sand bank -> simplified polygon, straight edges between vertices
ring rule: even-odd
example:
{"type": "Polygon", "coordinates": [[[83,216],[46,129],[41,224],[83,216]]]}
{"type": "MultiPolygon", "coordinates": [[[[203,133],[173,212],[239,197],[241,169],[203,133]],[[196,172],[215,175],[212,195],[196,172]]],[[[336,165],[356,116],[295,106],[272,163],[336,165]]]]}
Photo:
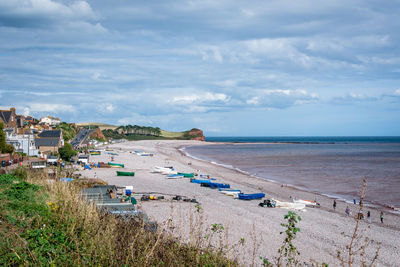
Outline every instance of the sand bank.
{"type": "MultiPolygon", "coordinates": [[[[184,240],[191,240],[193,233],[193,227],[208,227],[217,223],[223,225],[228,236],[224,236],[224,241],[237,248],[232,254],[237,255],[244,264],[250,265],[254,259],[257,264],[261,264],[260,256],[271,258],[275,255],[278,248],[282,243],[283,236],[278,233],[283,229],[281,225],[284,216],[289,210],[277,208],[263,208],[258,206],[259,201],[241,201],[221,194],[214,190],[190,183],[188,179],[181,179],[171,180],[160,174],[150,172],[154,166],[172,166],[176,169],[183,172],[199,172],[217,178],[217,182],[229,183],[232,188],[240,189],[246,193],[264,192],[269,197],[289,201],[294,197],[313,200],[316,198],[322,208],[309,208],[304,212],[297,212],[303,218],[299,225],[301,230],[295,242],[298,249],[301,253],[300,258],[305,261],[313,259],[319,262],[325,262],[332,266],[340,265],[335,255],[349,243],[349,239],[340,233],[351,234],[354,227],[354,219],[345,215],[345,209],[348,204],[354,213],[357,206],[339,201],[337,203],[336,212],[333,212],[332,204],[333,200],[327,197],[281,185],[244,174],[231,169],[187,157],[178,150],[179,147],[190,145],[204,145],[210,143],[194,141],[168,141],[150,140],[116,144],[108,146],[120,152],[118,156],[114,156],[114,161],[125,164],[125,170],[132,170],[136,172],[135,177],[116,177],[116,169],[94,169],[90,171],[81,171],[85,177],[97,177],[115,185],[123,186],[132,185],[135,192],[158,192],[165,195],[168,200],[173,195],[180,195],[190,198],[195,198],[201,205],[201,214],[196,212],[195,203],[162,201],[141,202],[142,209],[152,218],[161,224],[171,218],[175,226],[173,233],[180,236],[184,240]],[[132,150],[142,150],[154,154],[153,158],[132,154],[132,150]],[[196,216],[201,216],[201,225],[193,225],[196,216]]],[[[372,223],[361,221],[364,236],[381,243],[381,249],[376,265],[381,266],[398,266],[400,257],[400,217],[385,213],[384,224],[380,223],[378,210],[369,209],[371,213],[372,223]]],[[[111,155],[103,154],[99,156],[91,156],[91,161],[109,161],[111,155]]],[[[373,256],[375,251],[367,249],[367,254],[373,256]]]]}

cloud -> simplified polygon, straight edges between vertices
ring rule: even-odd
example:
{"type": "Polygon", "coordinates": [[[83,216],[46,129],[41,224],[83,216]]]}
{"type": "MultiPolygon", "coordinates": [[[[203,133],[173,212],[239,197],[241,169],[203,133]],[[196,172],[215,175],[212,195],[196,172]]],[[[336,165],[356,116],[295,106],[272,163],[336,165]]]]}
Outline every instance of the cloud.
{"type": "Polygon", "coordinates": [[[187,104],[200,103],[211,104],[217,102],[221,103],[225,103],[229,101],[229,96],[225,95],[227,94],[218,93],[204,92],[206,93],[197,94],[183,95],[175,96],[172,98],[172,102],[180,104],[187,104]]]}
{"type": "Polygon", "coordinates": [[[367,102],[378,101],[379,99],[378,97],[366,96],[368,95],[357,93],[352,93],[352,92],[342,96],[340,96],[332,98],[331,103],[339,105],[349,105],[357,103],[367,102]]]}
{"type": "Polygon", "coordinates": [[[33,103],[29,105],[29,110],[33,112],[55,112],[53,113],[60,112],[67,112],[71,113],[74,112],[74,108],[72,105],[64,104],[58,104],[40,103],[33,103]]]}
{"type": "Polygon", "coordinates": [[[289,90],[275,89],[273,90],[267,89],[265,90],[260,90],[257,95],[250,98],[246,100],[246,104],[252,106],[256,106],[266,108],[273,108],[282,109],[290,107],[290,106],[303,104],[316,101],[318,100],[318,96],[314,93],[309,93],[305,90],[295,89],[297,90],[289,90]]]}
{"type": "Polygon", "coordinates": [[[59,24],[64,21],[90,21],[96,19],[96,16],[91,7],[86,1],[75,1],[65,4],[50,0],[17,0],[7,1],[0,1],[0,25],[11,27],[24,27],[28,28],[41,27],[47,27],[53,24],[59,24]]]}
{"type": "Polygon", "coordinates": [[[105,108],[107,110],[105,111],[112,112],[114,111],[114,108],[112,104],[107,104],[105,108]]]}

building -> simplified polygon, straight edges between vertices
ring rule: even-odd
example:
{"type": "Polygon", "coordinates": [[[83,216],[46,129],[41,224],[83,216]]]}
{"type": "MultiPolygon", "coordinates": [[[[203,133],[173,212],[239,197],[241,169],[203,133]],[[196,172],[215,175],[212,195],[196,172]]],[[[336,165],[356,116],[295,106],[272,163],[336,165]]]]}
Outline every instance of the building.
{"type": "Polygon", "coordinates": [[[64,146],[64,142],[61,130],[43,130],[35,139],[36,147],[38,148],[40,153],[45,154],[49,154],[53,153],[58,152],[58,148],[64,146]]]}
{"type": "Polygon", "coordinates": [[[38,156],[39,152],[39,151],[36,146],[35,141],[35,137],[32,131],[25,131],[25,133],[21,134],[16,133],[14,128],[8,128],[4,130],[4,131],[6,135],[6,143],[14,146],[16,152],[25,153],[26,155],[33,156],[38,156]]]}
{"type": "Polygon", "coordinates": [[[5,129],[10,128],[14,128],[16,131],[17,125],[17,121],[16,117],[15,108],[10,108],[10,110],[0,110],[0,123],[1,121],[4,125],[4,126],[5,129]]]}
{"type": "Polygon", "coordinates": [[[51,126],[55,126],[59,124],[60,124],[60,122],[59,118],[55,118],[50,116],[46,116],[48,117],[41,118],[39,123],[42,124],[48,125],[51,126]]]}

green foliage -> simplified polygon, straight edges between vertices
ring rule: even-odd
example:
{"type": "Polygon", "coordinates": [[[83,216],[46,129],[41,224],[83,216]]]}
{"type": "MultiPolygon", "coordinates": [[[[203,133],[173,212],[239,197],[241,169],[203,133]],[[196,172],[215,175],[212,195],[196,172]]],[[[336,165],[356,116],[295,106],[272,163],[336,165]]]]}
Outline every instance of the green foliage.
{"type": "Polygon", "coordinates": [[[68,141],[73,139],[76,135],[78,131],[78,130],[73,124],[69,124],[65,122],[61,122],[60,124],[56,126],[57,129],[61,129],[62,131],[64,141],[68,141]]]}
{"type": "Polygon", "coordinates": [[[69,143],[65,143],[64,146],[58,149],[59,154],[62,159],[66,161],[70,161],[70,158],[76,155],[77,153],[73,148],[71,144],[69,143]]]}
{"type": "Polygon", "coordinates": [[[296,235],[301,229],[295,226],[300,220],[301,222],[301,217],[294,212],[289,211],[283,218],[288,222],[280,224],[287,229],[279,234],[286,234],[283,244],[279,250],[278,249],[279,256],[277,260],[278,266],[282,265],[285,261],[287,266],[296,266],[299,264],[296,258],[297,255],[300,255],[300,252],[296,248],[293,242],[296,237],[296,235]]]}
{"type": "Polygon", "coordinates": [[[161,129],[158,127],[139,126],[137,125],[128,125],[126,126],[121,126],[115,129],[116,132],[120,132],[126,135],[127,134],[147,135],[148,136],[160,136],[161,134],[161,129]]]}
{"type": "MultiPolygon", "coordinates": [[[[161,266],[237,266],[237,263],[210,249],[201,250],[186,244],[181,244],[175,239],[164,235],[160,232],[147,231],[140,220],[129,220],[123,219],[96,211],[76,195],[80,192],[75,190],[72,184],[54,183],[41,186],[27,182],[13,175],[0,175],[0,266],[161,266]],[[49,202],[49,198],[55,201],[49,202]]],[[[217,225],[217,230],[221,228],[217,225]]]]}
{"type": "Polygon", "coordinates": [[[8,144],[6,144],[4,129],[4,125],[1,121],[0,123],[0,152],[3,153],[13,153],[14,151],[14,147],[12,145],[8,144]]]}

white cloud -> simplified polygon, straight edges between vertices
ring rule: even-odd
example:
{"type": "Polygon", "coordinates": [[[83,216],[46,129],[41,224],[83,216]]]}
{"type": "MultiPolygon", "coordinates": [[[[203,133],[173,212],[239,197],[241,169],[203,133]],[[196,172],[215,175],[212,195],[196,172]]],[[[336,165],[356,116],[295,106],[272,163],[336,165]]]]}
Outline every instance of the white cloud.
{"type": "Polygon", "coordinates": [[[400,89],[397,89],[394,94],[397,95],[399,95],[400,97],[400,89]]]}
{"type": "Polygon", "coordinates": [[[177,96],[173,97],[172,102],[184,104],[200,103],[209,102],[225,102],[229,101],[229,97],[225,94],[220,93],[216,93],[206,92],[207,93],[196,94],[177,96]]]}
{"type": "Polygon", "coordinates": [[[281,109],[290,107],[290,106],[303,104],[311,102],[318,100],[318,95],[314,93],[310,93],[305,90],[299,89],[294,90],[272,89],[261,90],[257,91],[257,95],[250,98],[246,100],[246,104],[253,106],[257,106],[265,108],[279,108],[281,109]]]}
{"type": "Polygon", "coordinates": [[[26,106],[23,110],[23,115],[25,116],[29,116],[30,114],[30,109],[27,107],[26,106]]]}
{"type": "Polygon", "coordinates": [[[114,108],[112,104],[107,104],[106,106],[106,110],[109,112],[113,112],[114,110],[114,108]]]}
{"type": "Polygon", "coordinates": [[[76,18],[91,19],[95,18],[95,14],[89,4],[85,1],[75,1],[69,4],[64,4],[50,0],[15,0],[11,1],[2,1],[0,4],[0,8],[6,11],[10,14],[14,16],[44,16],[61,19],[64,18],[76,18]]]}
{"type": "Polygon", "coordinates": [[[223,62],[223,58],[220,51],[220,48],[216,46],[206,46],[204,47],[200,47],[200,52],[204,61],[210,60],[210,59],[215,61],[219,63],[221,63],[223,62]]]}
{"type": "Polygon", "coordinates": [[[34,112],[74,112],[74,108],[72,105],[62,104],[57,104],[39,103],[33,103],[29,105],[30,110],[34,112]]]}

